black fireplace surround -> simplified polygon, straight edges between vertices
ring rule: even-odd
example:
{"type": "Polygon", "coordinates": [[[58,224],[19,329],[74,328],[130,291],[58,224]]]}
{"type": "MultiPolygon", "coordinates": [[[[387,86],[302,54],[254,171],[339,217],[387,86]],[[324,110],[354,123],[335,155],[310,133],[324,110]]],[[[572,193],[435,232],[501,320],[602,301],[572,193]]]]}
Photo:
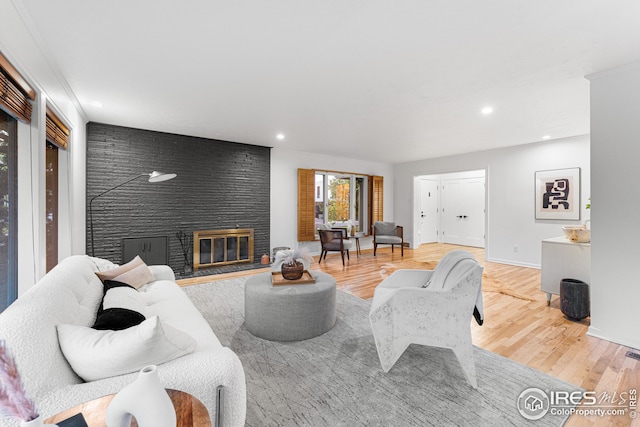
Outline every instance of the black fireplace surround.
{"type": "MultiPolygon", "coordinates": [[[[177,234],[203,230],[242,228],[254,228],[254,259],[259,261],[262,254],[270,252],[270,148],[238,143],[143,130],[90,122],[87,127],[87,201],[92,197],[138,174],[156,171],[178,174],[174,180],[151,184],[143,176],[95,200],[93,204],[93,217],[95,256],[108,259],[117,263],[123,263],[123,239],[167,237],[168,263],[177,274],[185,268],[185,257],[177,234]]],[[[89,216],[87,212],[87,253],[91,253],[89,216]]]]}

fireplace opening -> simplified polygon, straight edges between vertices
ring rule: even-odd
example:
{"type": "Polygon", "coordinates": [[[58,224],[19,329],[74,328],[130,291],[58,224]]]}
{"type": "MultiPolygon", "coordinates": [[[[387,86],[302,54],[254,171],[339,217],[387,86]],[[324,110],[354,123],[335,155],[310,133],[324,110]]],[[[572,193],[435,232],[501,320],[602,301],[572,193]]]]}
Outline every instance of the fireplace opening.
{"type": "Polygon", "coordinates": [[[193,235],[193,245],[194,270],[201,268],[241,263],[252,263],[254,258],[254,229],[224,229],[222,230],[207,230],[195,231],[193,235]]]}

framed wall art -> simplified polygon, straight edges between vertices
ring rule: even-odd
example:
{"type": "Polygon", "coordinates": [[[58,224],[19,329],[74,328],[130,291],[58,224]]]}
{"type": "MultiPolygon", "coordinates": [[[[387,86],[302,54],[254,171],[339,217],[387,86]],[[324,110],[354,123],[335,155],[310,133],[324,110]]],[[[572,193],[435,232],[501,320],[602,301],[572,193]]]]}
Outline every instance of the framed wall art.
{"type": "Polygon", "coordinates": [[[580,168],[573,168],[539,171],[535,171],[535,219],[548,220],[580,220],[581,205],[580,204],[580,168]]]}

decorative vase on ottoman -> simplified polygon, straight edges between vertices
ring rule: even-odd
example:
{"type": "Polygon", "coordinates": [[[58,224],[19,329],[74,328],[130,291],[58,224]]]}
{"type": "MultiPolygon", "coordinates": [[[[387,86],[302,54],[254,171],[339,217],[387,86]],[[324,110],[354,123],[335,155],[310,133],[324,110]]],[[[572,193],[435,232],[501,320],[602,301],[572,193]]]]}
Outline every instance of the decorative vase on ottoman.
{"type": "Polygon", "coordinates": [[[131,423],[131,417],[134,416],[140,427],[176,427],[176,413],[171,399],[159,380],[156,365],[150,365],[141,369],[137,379],[117,393],[107,408],[106,423],[107,427],[128,427],[131,423]]]}
{"type": "Polygon", "coordinates": [[[283,278],[290,280],[296,280],[301,278],[304,272],[304,265],[300,262],[296,262],[293,264],[282,264],[281,270],[283,278]]]}

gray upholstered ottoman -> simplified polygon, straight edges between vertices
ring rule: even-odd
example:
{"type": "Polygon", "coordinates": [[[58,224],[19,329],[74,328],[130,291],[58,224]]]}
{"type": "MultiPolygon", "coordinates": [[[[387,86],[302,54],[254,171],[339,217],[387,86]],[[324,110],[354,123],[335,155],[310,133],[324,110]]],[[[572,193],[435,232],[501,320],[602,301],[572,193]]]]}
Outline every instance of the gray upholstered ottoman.
{"type": "Polygon", "coordinates": [[[334,326],[336,318],[336,283],[333,277],[325,273],[317,271],[310,271],[317,282],[312,284],[284,285],[273,286],[270,272],[256,275],[249,278],[245,284],[245,325],[248,331],[254,335],[266,339],[276,341],[295,341],[308,339],[322,334],[330,330],[334,326]]]}

